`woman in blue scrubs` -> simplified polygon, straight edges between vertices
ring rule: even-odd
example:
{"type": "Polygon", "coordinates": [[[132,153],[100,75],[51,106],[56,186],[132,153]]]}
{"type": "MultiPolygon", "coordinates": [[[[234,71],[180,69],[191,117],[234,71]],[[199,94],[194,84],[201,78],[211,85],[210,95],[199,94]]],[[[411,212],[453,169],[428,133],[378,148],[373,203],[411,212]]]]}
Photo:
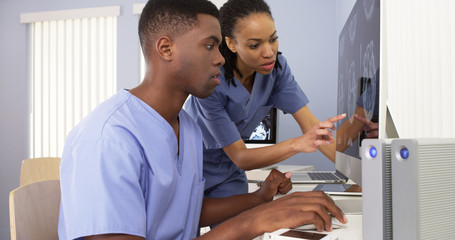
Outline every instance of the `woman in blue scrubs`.
{"type": "Polygon", "coordinates": [[[185,108],[202,129],[204,146],[204,176],[206,180],[205,195],[211,197],[225,197],[237,194],[246,193],[248,189],[247,180],[244,171],[268,166],[282,161],[300,152],[314,152],[318,148],[333,161],[335,153],[331,129],[334,130],[334,123],[344,117],[342,115],[320,122],[307,107],[308,99],[295,80],[285,58],[278,50],[278,38],[273,19],[268,5],[262,0],[229,0],[220,10],[220,21],[223,39],[220,50],[226,61],[222,69],[221,83],[210,97],[203,99],[191,96],[186,103],[185,108]],[[299,125],[304,134],[299,137],[293,138],[268,147],[247,149],[243,139],[247,138],[272,107],[276,107],[286,113],[291,113],[299,125]]]}

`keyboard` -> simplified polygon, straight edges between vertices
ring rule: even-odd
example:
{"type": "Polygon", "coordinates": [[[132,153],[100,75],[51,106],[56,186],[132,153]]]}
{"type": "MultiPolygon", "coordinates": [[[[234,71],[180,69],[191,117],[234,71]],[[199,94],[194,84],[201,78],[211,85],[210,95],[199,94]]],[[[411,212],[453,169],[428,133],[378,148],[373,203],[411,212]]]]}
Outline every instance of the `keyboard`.
{"type": "Polygon", "coordinates": [[[308,175],[312,178],[310,179],[317,180],[338,180],[341,179],[334,174],[336,173],[324,172],[308,172],[308,175]]]}

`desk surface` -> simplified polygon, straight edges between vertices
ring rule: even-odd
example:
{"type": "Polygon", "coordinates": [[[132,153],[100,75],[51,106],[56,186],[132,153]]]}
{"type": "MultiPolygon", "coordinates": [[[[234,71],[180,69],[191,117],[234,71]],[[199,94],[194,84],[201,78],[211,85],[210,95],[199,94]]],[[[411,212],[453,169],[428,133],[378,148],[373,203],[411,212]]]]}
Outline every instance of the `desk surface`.
{"type": "MultiPolygon", "coordinates": [[[[338,229],[334,229],[330,234],[337,236],[339,240],[362,240],[362,225],[361,204],[362,196],[331,196],[337,204],[345,213],[348,219],[348,223],[343,227],[338,229]]],[[[318,184],[294,184],[292,190],[288,194],[293,192],[302,191],[311,191],[318,184]]],[[[249,183],[249,192],[253,192],[259,188],[256,183],[249,183]]],[[[269,239],[268,232],[262,236],[257,237],[253,240],[264,240],[269,239]]],[[[281,196],[277,196],[278,198],[281,196]]]]}

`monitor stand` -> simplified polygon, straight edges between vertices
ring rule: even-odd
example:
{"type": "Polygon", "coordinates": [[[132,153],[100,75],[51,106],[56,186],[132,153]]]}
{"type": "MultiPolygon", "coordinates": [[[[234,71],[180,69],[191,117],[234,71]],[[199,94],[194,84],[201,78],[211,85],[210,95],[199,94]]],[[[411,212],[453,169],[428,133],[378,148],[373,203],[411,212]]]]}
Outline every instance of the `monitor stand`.
{"type": "MultiPolygon", "coordinates": [[[[358,185],[361,186],[362,179],[361,168],[361,159],[353,157],[344,153],[337,151],[336,154],[336,169],[341,172],[350,179],[358,185]]],[[[358,150],[361,151],[361,149],[358,150]]]]}

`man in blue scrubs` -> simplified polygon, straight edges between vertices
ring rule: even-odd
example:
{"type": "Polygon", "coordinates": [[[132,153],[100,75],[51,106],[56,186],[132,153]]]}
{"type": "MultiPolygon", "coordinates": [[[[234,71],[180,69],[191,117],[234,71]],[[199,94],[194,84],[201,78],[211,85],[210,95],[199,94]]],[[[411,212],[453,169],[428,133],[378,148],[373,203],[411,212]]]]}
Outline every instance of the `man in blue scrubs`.
{"type": "Polygon", "coordinates": [[[328,196],[320,192],[296,193],[272,202],[274,195],[278,192],[286,193],[292,187],[289,179],[277,171],[271,172],[261,189],[253,193],[217,199],[203,198],[204,180],[202,173],[202,141],[200,129],[181,108],[190,93],[201,98],[209,96],[219,83],[219,67],[225,62],[218,49],[221,39],[218,11],[214,5],[206,0],[151,0],[145,6],[139,22],[139,35],[147,66],[145,78],[139,86],[130,90],[122,90],[99,106],[71,131],[66,142],[61,165],[61,200],[59,222],[59,239],[196,239],[198,227],[224,222],[199,238],[216,239],[251,239],[264,233],[287,227],[295,227],[307,223],[313,223],[321,230],[331,230],[331,214],[343,222],[347,221],[341,211],[328,196]]]}

